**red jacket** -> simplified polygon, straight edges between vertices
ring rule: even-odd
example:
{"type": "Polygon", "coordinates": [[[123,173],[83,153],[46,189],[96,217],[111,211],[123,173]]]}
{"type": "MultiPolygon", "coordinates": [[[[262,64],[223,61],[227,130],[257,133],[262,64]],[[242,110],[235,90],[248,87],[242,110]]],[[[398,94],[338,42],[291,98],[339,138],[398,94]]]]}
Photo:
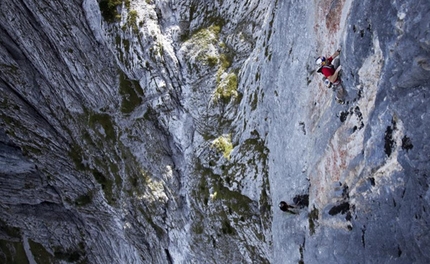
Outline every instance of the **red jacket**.
{"type": "MultiPolygon", "coordinates": [[[[332,56],[327,59],[327,64],[320,69],[320,71],[323,75],[327,77],[327,78],[335,73],[335,69],[333,65],[331,63],[333,60],[332,56]]],[[[337,83],[339,81],[339,77],[337,80],[333,83],[337,83]]]]}
{"type": "Polygon", "coordinates": [[[327,78],[332,75],[333,75],[335,71],[334,67],[331,63],[333,59],[334,58],[330,57],[327,60],[327,64],[321,68],[322,75],[323,73],[327,78]]]}

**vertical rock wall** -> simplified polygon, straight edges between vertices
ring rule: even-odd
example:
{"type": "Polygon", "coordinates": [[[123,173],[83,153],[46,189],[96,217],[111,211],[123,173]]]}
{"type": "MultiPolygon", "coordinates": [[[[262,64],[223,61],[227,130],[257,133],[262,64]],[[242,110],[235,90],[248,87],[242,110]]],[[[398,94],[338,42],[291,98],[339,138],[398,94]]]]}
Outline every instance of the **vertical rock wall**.
{"type": "MultiPolygon", "coordinates": [[[[332,92],[323,86],[319,75],[309,74],[311,81],[297,86],[307,95],[293,93],[292,104],[299,104],[305,97],[306,107],[295,109],[307,109],[306,113],[291,111],[288,120],[281,115],[276,116],[277,121],[284,124],[292,120],[290,137],[297,138],[289,142],[276,131],[269,141],[271,154],[275,148],[270,146],[272,139],[279,150],[284,149],[284,156],[278,155],[270,169],[269,176],[277,182],[287,181],[284,185],[279,185],[272,191],[274,202],[284,199],[292,201],[294,196],[305,191],[303,185],[304,179],[309,180],[309,209],[297,216],[290,216],[275,211],[273,225],[275,262],[279,263],[288,258],[289,262],[320,263],[338,262],[342,263],[427,262],[429,257],[424,248],[429,245],[428,227],[428,167],[424,164],[427,156],[424,142],[428,123],[425,118],[427,112],[428,82],[427,62],[429,57],[428,36],[429,19],[424,18],[429,11],[428,3],[377,3],[373,1],[332,1],[330,5],[322,1],[315,4],[315,55],[331,55],[337,47],[343,47],[340,59],[343,84],[348,93],[346,104],[340,105],[334,101],[332,92]],[[299,141],[299,131],[303,132],[299,141]],[[285,164],[279,165],[285,159],[285,164]]],[[[274,34],[280,41],[284,43],[285,36],[274,34]]],[[[277,55],[283,59],[285,52],[277,55]]],[[[279,78],[281,84],[287,78],[279,78]]]]}
{"type": "Polygon", "coordinates": [[[268,3],[256,1],[233,2],[101,1],[86,0],[63,3],[55,1],[2,1],[1,77],[2,163],[2,231],[1,243],[2,259],[6,262],[76,262],[105,263],[113,260],[122,263],[210,262],[270,261],[270,230],[271,216],[266,162],[268,151],[257,131],[251,130],[242,136],[242,130],[232,123],[238,116],[244,88],[240,85],[243,66],[254,49],[273,7],[268,3]]]}

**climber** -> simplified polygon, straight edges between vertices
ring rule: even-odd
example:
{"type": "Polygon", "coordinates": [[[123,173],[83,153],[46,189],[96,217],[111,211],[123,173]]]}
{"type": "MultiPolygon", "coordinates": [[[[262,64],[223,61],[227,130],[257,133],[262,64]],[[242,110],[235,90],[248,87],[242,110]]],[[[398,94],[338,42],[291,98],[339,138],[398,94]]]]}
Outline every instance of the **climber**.
{"type": "Polygon", "coordinates": [[[340,49],[338,49],[333,55],[328,58],[321,56],[316,59],[316,64],[320,67],[317,72],[321,72],[332,84],[336,85],[340,83],[340,78],[338,78],[339,71],[341,70],[341,66],[335,67],[332,63],[335,58],[340,55],[340,49]]]}
{"type": "Polygon", "coordinates": [[[285,201],[281,201],[279,204],[279,205],[280,210],[293,214],[298,214],[298,212],[294,210],[293,212],[291,209],[297,209],[297,207],[292,205],[287,204],[285,201]]]}
{"type": "Polygon", "coordinates": [[[341,50],[339,48],[333,55],[328,58],[321,56],[316,59],[316,63],[319,68],[316,72],[322,73],[325,77],[323,78],[328,85],[326,86],[329,88],[333,87],[333,89],[336,93],[336,99],[339,103],[343,103],[346,96],[346,92],[342,86],[341,81],[339,74],[342,68],[339,64],[337,59],[335,63],[334,60],[340,54],[341,50]]]}

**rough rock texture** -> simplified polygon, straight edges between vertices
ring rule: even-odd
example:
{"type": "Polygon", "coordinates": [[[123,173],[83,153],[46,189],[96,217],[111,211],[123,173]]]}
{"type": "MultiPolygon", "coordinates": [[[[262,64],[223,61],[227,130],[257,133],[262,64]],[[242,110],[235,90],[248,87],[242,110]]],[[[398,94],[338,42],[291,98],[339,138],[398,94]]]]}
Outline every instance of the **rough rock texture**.
{"type": "Polygon", "coordinates": [[[308,1],[230,0],[205,1],[147,0],[55,1],[5,0],[0,3],[0,250],[1,263],[425,263],[430,261],[429,150],[427,142],[430,75],[430,4],[426,1],[355,1],[351,0],[315,1],[310,6],[308,1]],[[316,55],[328,55],[341,46],[342,82],[348,94],[346,104],[335,103],[333,92],[324,86],[313,64],[316,55]],[[280,200],[291,202],[300,195],[309,196],[309,204],[296,215],[287,214],[275,208],[280,200]]]}

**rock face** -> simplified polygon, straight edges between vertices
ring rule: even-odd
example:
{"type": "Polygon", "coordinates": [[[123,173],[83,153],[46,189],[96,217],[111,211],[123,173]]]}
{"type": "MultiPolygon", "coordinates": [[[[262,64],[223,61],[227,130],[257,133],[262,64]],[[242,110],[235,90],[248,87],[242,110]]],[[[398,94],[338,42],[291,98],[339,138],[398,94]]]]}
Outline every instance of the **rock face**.
{"type": "Polygon", "coordinates": [[[312,7],[305,1],[236,1],[115,0],[51,1],[5,0],[0,3],[0,204],[0,259],[2,263],[379,263],[425,263],[430,261],[429,150],[427,142],[430,75],[430,4],[425,1],[355,1],[349,0],[315,1],[312,7]],[[318,55],[328,55],[341,46],[342,83],[348,94],[344,105],[336,103],[333,92],[325,87],[313,63],[318,55]],[[275,207],[282,200],[292,203],[296,197],[308,197],[309,205],[298,210],[298,215],[287,214],[275,207]]]}

